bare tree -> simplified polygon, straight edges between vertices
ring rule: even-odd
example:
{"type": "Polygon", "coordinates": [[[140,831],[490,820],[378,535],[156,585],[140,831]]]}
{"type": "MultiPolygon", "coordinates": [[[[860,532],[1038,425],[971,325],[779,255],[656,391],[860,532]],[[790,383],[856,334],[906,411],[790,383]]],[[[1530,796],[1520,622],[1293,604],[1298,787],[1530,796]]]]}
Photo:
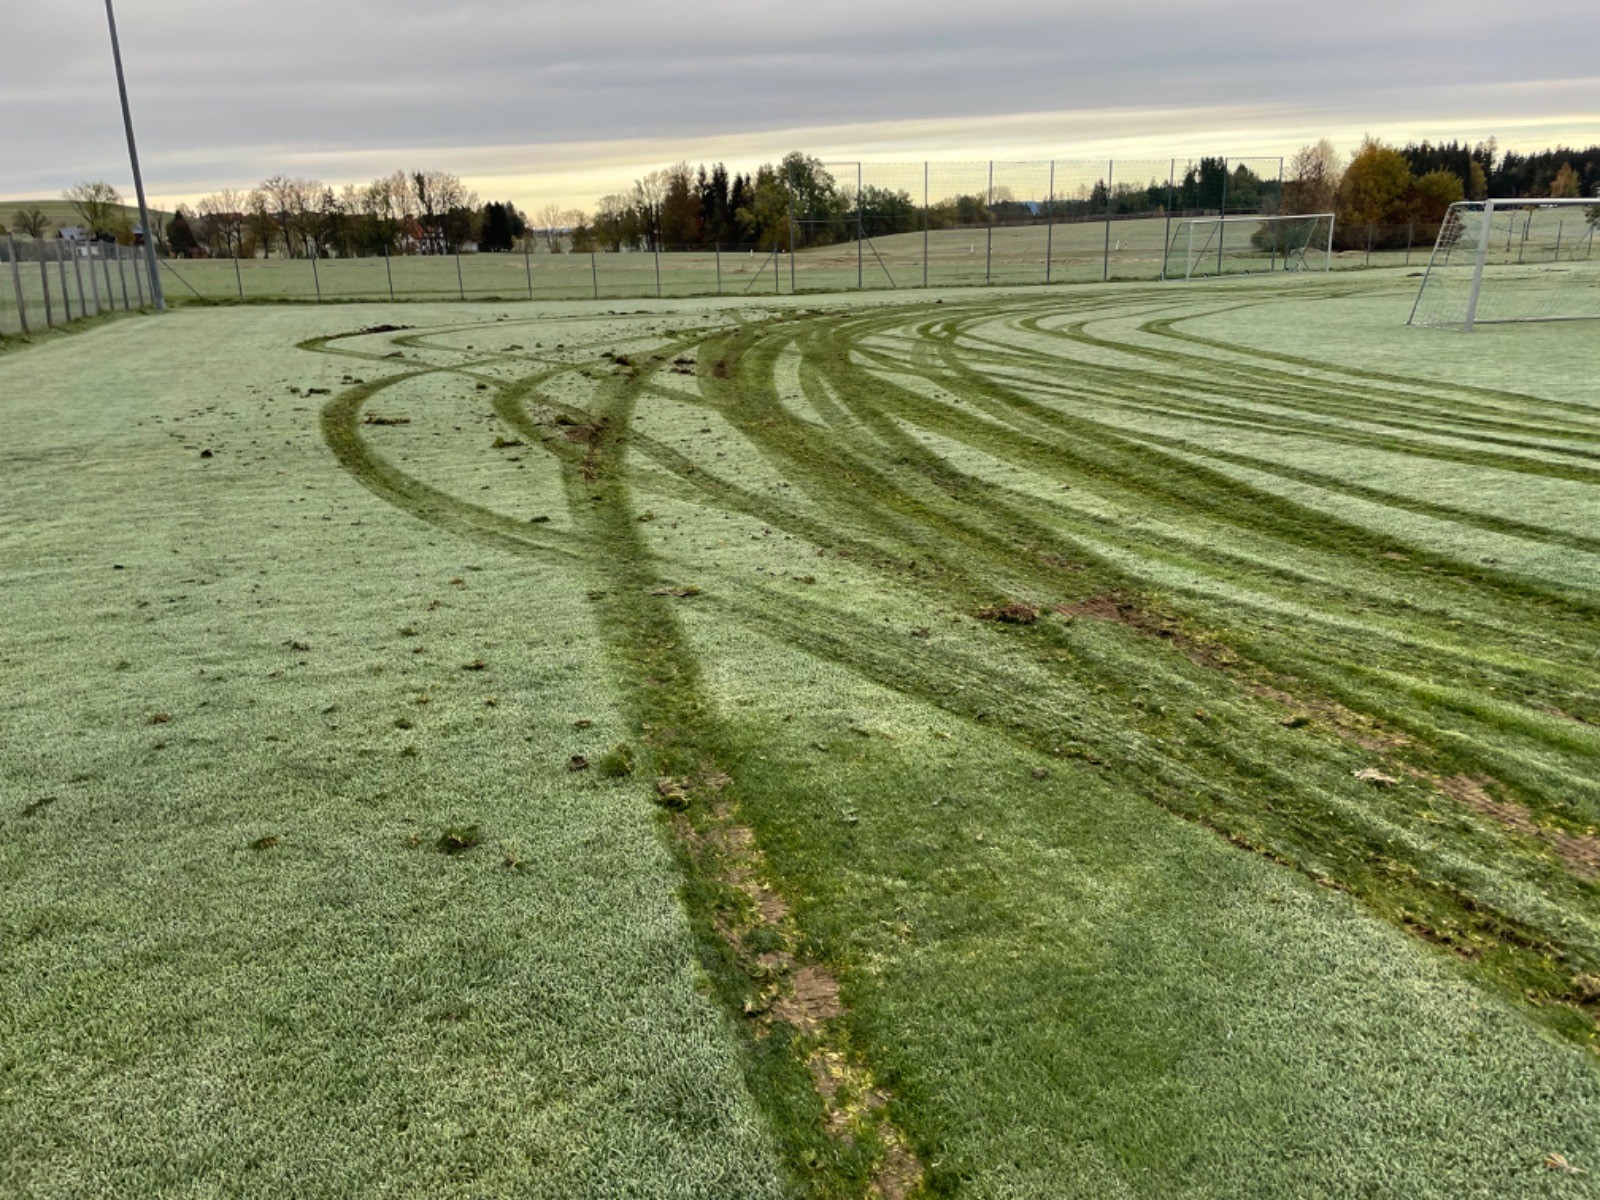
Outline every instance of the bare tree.
{"type": "Polygon", "coordinates": [[[553,203],[543,205],[536,209],[533,215],[533,225],[544,237],[548,251],[553,254],[559,252],[559,242],[561,230],[566,226],[567,211],[553,203]]]}
{"type": "Polygon", "coordinates": [[[72,206],[92,236],[114,235],[128,231],[129,221],[120,194],[115,187],[102,181],[81,183],[65,190],[62,195],[72,206]]]}
{"type": "Polygon", "coordinates": [[[14,213],[13,219],[17,232],[32,239],[45,237],[50,223],[45,213],[35,206],[18,210],[14,213]]]}
{"type": "Polygon", "coordinates": [[[1342,162],[1340,154],[1329,140],[1325,138],[1316,143],[1302,146],[1289,163],[1289,179],[1284,188],[1283,211],[1288,215],[1328,212],[1334,209],[1342,173],[1342,162]]]}

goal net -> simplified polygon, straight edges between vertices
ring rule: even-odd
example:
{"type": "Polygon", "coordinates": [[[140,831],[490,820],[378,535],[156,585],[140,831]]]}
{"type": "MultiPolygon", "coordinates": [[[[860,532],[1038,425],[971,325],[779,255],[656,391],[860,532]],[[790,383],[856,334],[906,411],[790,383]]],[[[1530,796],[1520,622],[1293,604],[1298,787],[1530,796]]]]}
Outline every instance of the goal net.
{"type": "Polygon", "coordinates": [[[1314,270],[1325,271],[1331,265],[1334,213],[1187,218],[1174,221],[1166,252],[1162,278],[1188,280],[1226,275],[1314,270]]]}
{"type": "Polygon", "coordinates": [[[1540,198],[1458,202],[1448,210],[1414,303],[1410,325],[1459,326],[1470,331],[1476,323],[1511,323],[1600,317],[1600,199],[1556,199],[1540,198]]]}

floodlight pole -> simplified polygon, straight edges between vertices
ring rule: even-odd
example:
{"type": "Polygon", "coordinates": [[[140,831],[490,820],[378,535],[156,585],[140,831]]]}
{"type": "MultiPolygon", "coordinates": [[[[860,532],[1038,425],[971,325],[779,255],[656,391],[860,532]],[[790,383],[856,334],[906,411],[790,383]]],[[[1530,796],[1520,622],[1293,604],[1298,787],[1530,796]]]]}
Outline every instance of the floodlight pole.
{"type": "Polygon", "coordinates": [[[146,264],[150,276],[153,301],[157,311],[167,311],[154,245],[154,234],[151,226],[139,163],[135,136],[128,99],[112,0],[106,0],[106,9],[117,80],[141,224],[144,234],[146,264]]]}

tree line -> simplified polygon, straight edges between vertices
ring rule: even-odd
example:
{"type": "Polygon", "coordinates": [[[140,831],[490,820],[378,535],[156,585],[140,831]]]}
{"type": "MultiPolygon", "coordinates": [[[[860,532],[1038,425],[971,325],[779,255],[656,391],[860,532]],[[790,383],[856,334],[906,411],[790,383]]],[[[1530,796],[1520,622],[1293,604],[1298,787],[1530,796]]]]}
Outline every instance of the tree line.
{"type": "MultiPolygon", "coordinates": [[[[1500,154],[1495,142],[1418,142],[1395,148],[1369,137],[1346,162],[1327,140],[1303,147],[1287,161],[1282,179],[1263,177],[1245,163],[1209,156],[1190,164],[1181,178],[1138,181],[1099,179],[1042,199],[1020,199],[1005,185],[923,199],[909,190],[836,178],[819,158],[797,151],[748,173],[683,162],[642,176],[628,190],[602,196],[590,212],[546,203],[530,217],[513,202],[484,202],[453,173],[431,170],[397,171],[363,184],[333,185],[276,174],[249,191],[225,190],[180,207],[155,233],[167,250],[178,255],[319,257],[509,251],[538,248],[554,253],[727,247],[804,248],[920,230],[1194,213],[1337,213],[1340,245],[1386,247],[1432,237],[1450,204],[1465,198],[1600,195],[1600,147],[1500,154]]],[[[63,192],[91,237],[135,241],[129,212],[114,186],[96,181],[63,192]]],[[[12,225],[24,236],[45,236],[50,222],[35,206],[13,212],[12,225]]]]}

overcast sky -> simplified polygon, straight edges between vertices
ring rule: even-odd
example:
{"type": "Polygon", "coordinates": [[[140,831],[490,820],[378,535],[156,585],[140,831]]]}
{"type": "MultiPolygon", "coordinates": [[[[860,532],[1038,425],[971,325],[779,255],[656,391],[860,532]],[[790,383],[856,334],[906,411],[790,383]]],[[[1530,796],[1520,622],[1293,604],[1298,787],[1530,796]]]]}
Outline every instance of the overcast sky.
{"type": "MultiPolygon", "coordinates": [[[[821,0],[785,5],[733,0],[599,0],[563,5],[468,0],[119,0],[118,18],[148,190],[161,203],[284,173],[346,183],[405,166],[454,170],[486,196],[508,196],[527,208],[548,202],[585,203],[668,161],[722,158],[741,168],[796,147],[845,160],[1281,154],[1325,133],[1348,150],[1361,136],[1498,138],[1503,148],[1600,141],[1600,7],[1595,0],[1547,0],[1528,6],[1485,0],[1351,0],[1327,5],[1294,0],[1137,1],[1007,0],[986,5],[935,0],[821,0]]],[[[0,198],[48,197],[80,179],[105,178],[131,191],[101,0],[4,0],[0,36],[0,198]]]]}

